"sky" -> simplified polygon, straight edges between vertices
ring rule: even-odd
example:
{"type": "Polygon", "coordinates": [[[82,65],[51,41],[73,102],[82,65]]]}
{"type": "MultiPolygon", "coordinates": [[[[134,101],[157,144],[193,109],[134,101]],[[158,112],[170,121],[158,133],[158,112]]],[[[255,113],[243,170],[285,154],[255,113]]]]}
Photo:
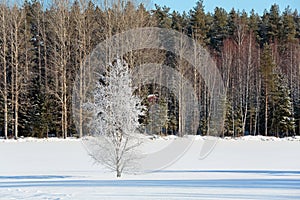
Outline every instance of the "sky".
{"type": "MultiPolygon", "coordinates": [[[[213,12],[216,6],[217,7],[221,7],[225,9],[225,10],[229,12],[234,6],[235,10],[240,10],[240,11],[244,10],[249,13],[252,9],[252,7],[255,11],[255,12],[259,14],[263,14],[264,9],[270,10],[271,5],[275,4],[275,3],[279,5],[280,11],[284,11],[285,8],[289,5],[292,9],[292,10],[296,9],[300,12],[300,0],[203,0],[203,1],[205,8],[205,12],[213,12]]],[[[161,6],[166,5],[166,6],[171,8],[172,11],[175,10],[180,12],[181,13],[184,11],[188,12],[188,11],[194,7],[195,7],[197,0],[151,0],[153,5],[157,4],[161,6]]]]}

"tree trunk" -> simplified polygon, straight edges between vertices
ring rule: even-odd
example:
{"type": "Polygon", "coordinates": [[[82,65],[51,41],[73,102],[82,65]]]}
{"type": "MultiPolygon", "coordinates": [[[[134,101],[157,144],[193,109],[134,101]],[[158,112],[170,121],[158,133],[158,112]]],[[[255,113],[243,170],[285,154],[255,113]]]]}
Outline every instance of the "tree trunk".
{"type": "Polygon", "coordinates": [[[15,133],[14,136],[16,140],[18,137],[18,118],[19,118],[18,114],[19,110],[18,99],[18,91],[15,97],[15,125],[14,129],[15,133]]]}
{"type": "MultiPolygon", "coordinates": [[[[14,136],[16,140],[18,137],[18,122],[19,102],[19,59],[19,55],[18,42],[19,44],[18,35],[19,30],[18,28],[17,19],[14,19],[15,30],[14,35],[14,57],[15,65],[12,67],[15,67],[15,77],[14,75],[15,81],[15,85],[14,90],[15,88],[14,105],[14,114],[15,112],[14,121],[14,136]]],[[[19,13],[15,13],[16,16],[19,13]]]]}
{"type": "Polygon", "coordinates": [[[121,177],[121,172],[118,168],[117,170],[117,176],[118,178],[121,177]]]}
{"type": "MultiPolygon", "coordinates": [[[[246,86],[245,107],[244,116],[243,116],[242,133],[244,136],[245,132],[247,118],[248,110],[249,90],[250,74],[251,65],[252,53],[252,36],[250,33],[249,38],[250,38],[248,52],[247,68],[246,71],[246,86]]],[[[251,130],[251,127],[250,128],[251,130]]]]}
{"type": "Polygon", "coordinates": [[[266,86],[265,99],[265,136],[269,135],[268,134],[268,93],[267,88],[266,86]]]}
{"type": "Polygon", "coordinates": [[[257,88],[258,86],[256,93],[256,101],[255,114],[254,129],[254,134],[253,134],[254,136],[258,134],[257,133],[259,129],[259,109],[260,111],[259,107],[260,107],[259,95],[258,95],[261,91],[261,80],[258,80],[258,84],[257,88]]]}
{"type": "Polygon", "coordinates": [[[4,89],[3,93],[4,105],[4,138],[7,139],[8,137],[8,98],[7,75],[7,65],[6,56],[7,44],[6,23],[5,14],[5,10],[3,7],[2,16],[2,35],[3,39],[2,46],[3,58],[2,56],[3,64],[3,81],[4,89]]]}

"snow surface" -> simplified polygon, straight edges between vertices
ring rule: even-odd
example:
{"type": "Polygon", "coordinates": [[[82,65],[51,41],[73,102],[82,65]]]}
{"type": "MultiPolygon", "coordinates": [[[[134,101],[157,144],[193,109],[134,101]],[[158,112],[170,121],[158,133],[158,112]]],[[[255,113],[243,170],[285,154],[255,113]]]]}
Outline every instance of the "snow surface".
{"type": "MultiPolygon", "coordinates": [[[[300,199],[300,137],[278,139],[260,136],[250,136],[239,138],[229,138],[219,139],[211,153],[204,159],[199,159],[199,150],[208,138],[199,136],[188,136],[194,141],[190,149],[172,165],[164,169],[150,173],[134,175],[125,173],[120,179],[116,179],[114,173],[108,172],[100,166],[95,164],[88,154],[80,139],[68,139],[64,140],[55,138],[45,139],[38,139],[30,138],[15,140],[0,140],[0,199],[126,199],[263,199],[300,199]]],[[[147,152],[154,152],[164,147],[177,138],[171,135],[170,137],[150,137],[141,148],[147,152]]]]}

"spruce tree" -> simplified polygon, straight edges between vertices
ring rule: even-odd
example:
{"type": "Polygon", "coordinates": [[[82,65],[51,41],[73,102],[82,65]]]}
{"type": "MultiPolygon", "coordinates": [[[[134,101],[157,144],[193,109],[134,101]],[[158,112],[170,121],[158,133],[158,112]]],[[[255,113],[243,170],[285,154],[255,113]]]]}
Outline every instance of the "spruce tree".
{"type": "Polygon", "coordinates": [[[220,52],[223,44],[223,40],[228,37],[228,27],[227,18],[228,16],[226,11],[222,8],[216,7],[215,10],[213,17],[213,21],[212,26],[211,25],[209,36],[210,34],[210,43],[212,47],[216,50],[220,52]]]}
{"type": "Polygon", "coordinates": [[[146,127],[149,134],[165,134],[168,127],[167,128],[168,122],[168,106],[166,100],[162,98],[158,98],[155,102],[151,102],[148,111],[149,120],[147,125],[146,127]]]}
{"type": "Polygon", "coordinates": [[[283,76],[279,74],[275,74],[274,77],[274,87],[272,93],[272,108],[273,106],[272,113],[273,116],[272,121],[272,130],[276,133],[277,137],[284,135],[290,135],[288,134],[294,132],[294,125],[295,125],[292,108],[292,101],[290,95],[290,91],[286,82],[283,76]]]}
{"type": "Polygon", "coordinates": [[[233,112],[232,101],[227,98],[225,105],[226,105],[226,108],[224,122],[224,127],[223,136],[233,136],[234,132],[234,128],[233,124],[234,119],[233,112]]]}

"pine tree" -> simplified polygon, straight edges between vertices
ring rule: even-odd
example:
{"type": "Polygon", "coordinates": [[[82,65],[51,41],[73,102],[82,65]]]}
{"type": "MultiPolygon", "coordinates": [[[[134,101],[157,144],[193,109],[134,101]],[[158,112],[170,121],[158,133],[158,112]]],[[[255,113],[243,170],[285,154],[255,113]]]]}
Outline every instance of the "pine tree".
{"type": "Polygon", "coordinates": [[[252,9],[250,13],[249,20],[249,26],[250,30],[251,30],[255,33],[257,34],[258,29],[259,17],[257,13],[254,13],[256,12],[252,9]]]}
{"type": "Polygon", "coordinates": [[[279,6],[276,4],[275,4],[271,6],[269,14],[269,26],[268,37],[270,42],[273,42],[278,39],[279,35],[279,31],[280,31],[282,27],[281,26],[281,21],[279,11],[280,13],[279,6]]]}
{"type": "Polygon", "coordinates": [[[270,92],[271,92],[274,85],[273,75],[273,71],[275,67],[275,65],[273,61],[271,48],[270,47],[268,44],[265,44],[263,52],[261,57],[260,64],[261,72],[263,77],[264,95],[263,93],[264,99],[264,111],[265,109],[264,116],[264,125],[265,123],[264,130],[265,136],[269,135],[268,134],[269,107],[269,100],[270,92]]]}
{"type": "Polygon", "coordinates": [[[182,20],[183,21],[181,16],[179,12],[173,11],[171,15],[172,21],[171,28],[175,30],[180,31],[180,32],[183,31],[183,24],[182,20]]]}
{"type": "Polygon", "coordinates": [[[300,39],[300,15],[296,9],[293,13],[294,23],[295,21],[296,27],[296,38],[300,39]]]}
{"type": "Polygon", "coordinates": [[[281,21],[279,13],[279,6],[275,4],[273,5],[272,5],[269,12],[266,10],[265,10],[263,15],[259,24],[259,32],[261,44],[262,47],[265,43],[271,43],[277,41],[279,36],[279,31],[282,27],[281,26],[281,21]]]}
{"type": "Polygon", "coordinates": [[[161,8],[161,7],[156,4],[155,5],[155,10],[152,11],[153,15],[152,15],[156,21],[158,27],[163,28],[170,28],[172,24],[172,19],[170,17],[170,8],[169,8],[165,6],[161,8]]]}
{"type": "Polygon", "coordinates": [[[196,7],[193,8],[193,10],[191,10],[190,17],[192,33],[192,37],[201,44],[207,44],[207,35],[209,30],[207,24],[206,20],[206,16],[204,10],[203,0],[199,0],[196,4],[196,7]]]}
{"type": "Polygon", "coordinates": [[[291,9],[288,6],[283,13],[282,18],[282,28],[278,31],[280,31],[280,37],[281,41],[285,43],[289,42],[293,42],[295,41],[296,33],[296,25],[294,21],[291,9]]]}

